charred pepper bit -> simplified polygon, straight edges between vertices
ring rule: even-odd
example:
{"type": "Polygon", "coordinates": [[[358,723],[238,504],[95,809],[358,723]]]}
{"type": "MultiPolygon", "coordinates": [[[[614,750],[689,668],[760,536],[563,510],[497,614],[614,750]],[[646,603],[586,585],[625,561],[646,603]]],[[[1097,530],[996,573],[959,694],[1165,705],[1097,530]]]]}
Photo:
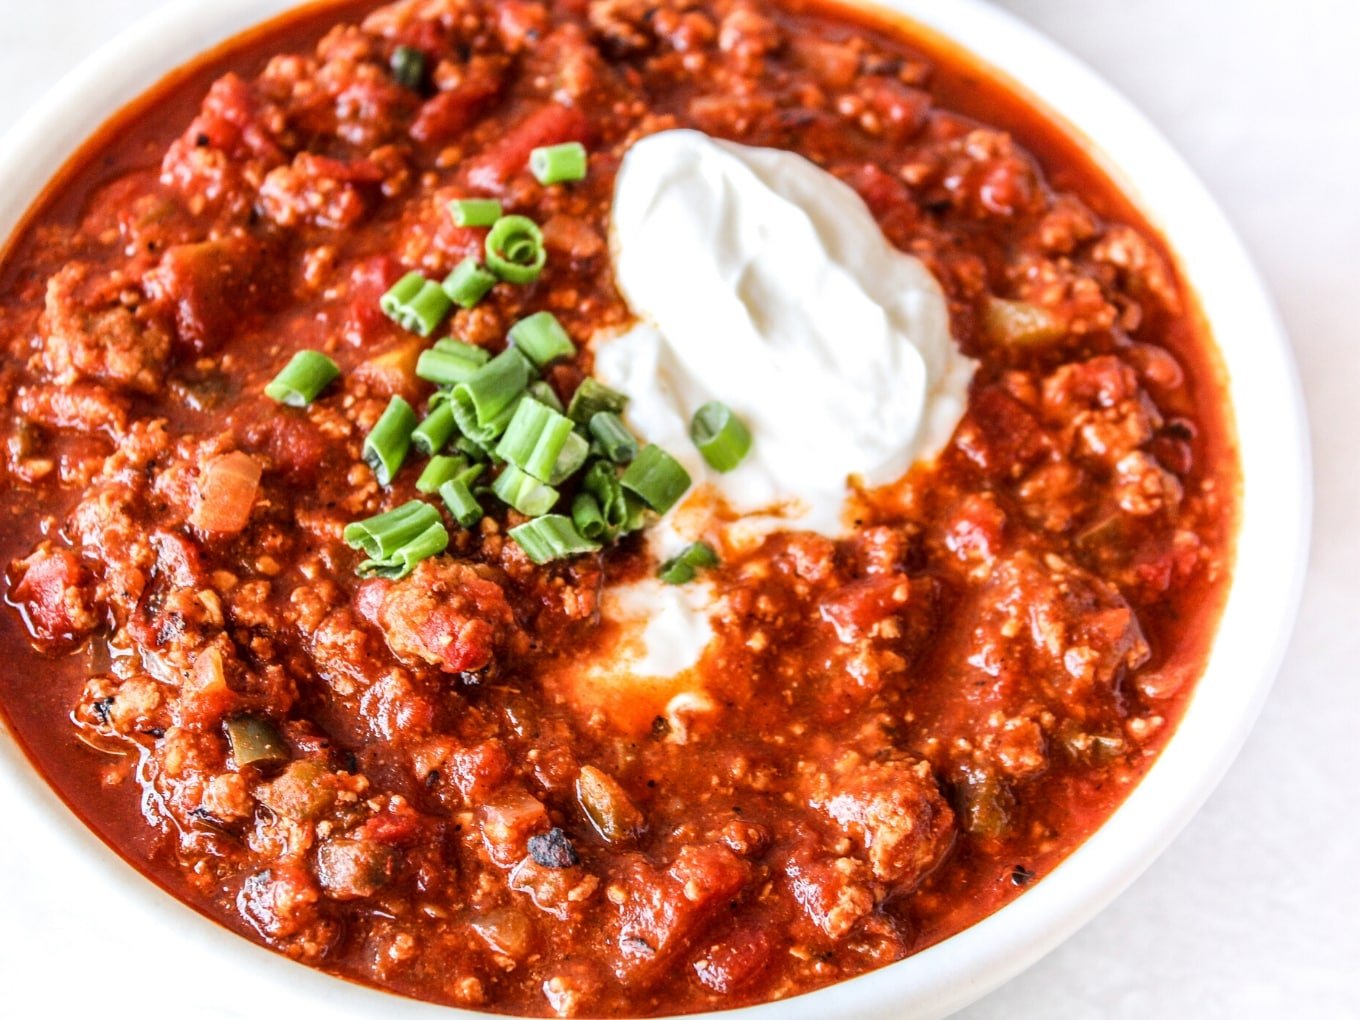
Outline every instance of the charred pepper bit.
{"type": "Polygon", "coordinates": [[[989,768],[971,764],[960,766],[955,778],[954,788],[959,816],[966,831],[974,835],[989,839],[996,839],[1007,835],[1011,828],[1010,810],[1014,800],[1003,781],[989,768]]]}
{"type": "Polygon", "coordinates": [[[601,836],[611,843],[621,843],[634,838],[642,827],[642,818],[638,810],[618,783],[606,773],[592,766],[583,766],[576,782],[576,794],[584,812],[601,836]]]}
{"type": "Polygon", "coordinates": [[[291,755],[288,745],[275,725],[267,719],[253,715],[244,715],[225,720],[224,727],[237,768],[252,765],[275,764],[288,761],[291,755]]]}
{"type": "Polygon", "coordinates": [[[547,832],[530,837],[528,841],[528,850],[534,861],[541,866],[556,869],[572,867],[579,863],[579,858],[565,832],[559,828],[552,828],[547,832]]]}
{"type": "Polygon", "coordinates": [[[396,863],[393,847],[370,840],[334,838],[323,842],[317,847],[315,869],[318,881],[330,897],[343,900],[365,898],[373,895],[392,880],[396,863]]]}

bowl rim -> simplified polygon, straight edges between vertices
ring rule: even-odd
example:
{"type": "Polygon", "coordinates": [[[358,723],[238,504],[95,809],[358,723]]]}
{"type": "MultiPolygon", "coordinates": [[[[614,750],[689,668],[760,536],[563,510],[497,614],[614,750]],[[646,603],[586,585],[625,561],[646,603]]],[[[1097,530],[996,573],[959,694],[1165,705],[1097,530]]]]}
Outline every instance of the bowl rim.
{"type": "MultiPolygon", "coordinates": [[[[827,1016],[935,1018],[967,1005],[1035,963],[1103,909],[1161,853],[1217,785],[1243,744],[1268,695],[1286,649],[1301,595],[1308,550],[1312,503],[1310,452],[1302,390],[1286,336],[1264,285],[1232,228],[1196,175],[1145,117],[1089,67],[1015,16],[982,0],[841,0],[935,36],[971,55],[1080,141],[1164,237],[1199,304],[1221,356],[1236,422],[1242,481],[1234,574],[1205,669],[1177,730],[1145,777],[1093,835],[1023,895],[962,932],[903,961],[795,998],[720,1013],[734,1020],[812,1020],[827,1016]]],[[[201,54],[282,12],[302,6],[290,0],[180,0],[137,22],[75,67],[0,139],[0,181],[37,183],[0,189],[0,238],[8,238],[51,179],[110,116],[186,62],[168,54],[201,54]]],[[[149,921],[182,929],[185,959],[209,974],[225,953],[253,983],[313,1009],[324,1005],[335,1017],[484,1017],[490,1015],[417,1002],[298,966],[233,934],[166,893],[102,844],[35,770],[11,734],[0,723],[0,804],[24,802],[35,820],[61,839],[84,844],[92,865],[149,921]]]]}

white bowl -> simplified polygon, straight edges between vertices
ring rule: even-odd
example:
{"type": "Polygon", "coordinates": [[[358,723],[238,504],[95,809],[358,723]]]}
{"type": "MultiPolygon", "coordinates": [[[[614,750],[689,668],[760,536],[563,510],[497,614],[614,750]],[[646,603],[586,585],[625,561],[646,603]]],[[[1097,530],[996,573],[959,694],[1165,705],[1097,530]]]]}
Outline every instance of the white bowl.
{"type": "MultiPolygon", "coordinates": [[[[900,12],[971,50],[1076,133],[1162,231],[1199,299],[1226,365],[1240,443],[1244,487],[1235,576],[1208,665],[1176,734],[1144,780],[1101,828],[1047,877],[1008,906],[941,944],[886,968],[792,1000],[721,1014],[729,1020],[819,1020],[832,1016],[929,1018],[963,1007],[1031,965],[1088,921],[1141,873],[1181,829],[1222,777],[1250,730],[1276,673],[1292,625],[1306,561],[1311,489],[1304,407],[1288,345],[1267,295],[1238,239],[1202,185],[1152,126],[1092,71],[1021,22],[979,0],[889,0],[887,10],[900,12]]],[[[90,981],[88,1004],[104,1016],[143,1015],[150,1002],[187,1002],[196,1017],[237,1017],[286,1014],[342,1018],[475,1016],[380,993],[295,964],[240,939],[171,898],[110,853],[35,774],[8,734],[0,734],[0,818],[24,840],[0,839],[0,873],[24,879],[0,920],[0,947],[45,939],[64,951],[6,978],[6,1002],[18,1011],[56,985],[71,1003],[72,954],[86,955],[112,981],[90,981]],[[118,976],[143,969],[154,952],[155,993],[118,976]],[[232,990],[204,998],[204,988],[232,990]]],[[[294,0],[181,0],[124,33],[74,70],[0,142],[0,237],[7,236],[69,155],[115,111],[193,55],[293,5],[294,0]]]]}

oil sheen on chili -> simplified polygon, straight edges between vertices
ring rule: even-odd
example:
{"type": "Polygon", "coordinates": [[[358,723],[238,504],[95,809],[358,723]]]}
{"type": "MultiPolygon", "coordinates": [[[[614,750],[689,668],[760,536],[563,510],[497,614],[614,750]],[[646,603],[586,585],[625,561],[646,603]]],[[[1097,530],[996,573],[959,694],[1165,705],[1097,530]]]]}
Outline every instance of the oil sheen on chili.
{"type": "MultiPolygon", "coordinates": [[[[1231,565],[1238,469],[1213,350],[1163,243],[1074,143],[962,55],[907,27],[828,5],[737,0],[415,0],[309,8],[228,45],[127,108],[71,162],[11,241],[0,269],[4,606],[0,611],[0,707],[35,765],[104,840],[163,888],[247,938],[326,971],[429,1001],[529,1015],[639,1016],[719,1008],[789,997],[913,955],[1018,897],[1099,826],[1145,772],[1174,728],[1205,659],[1231,565]],[[442,331],[496,353],[517,319],[551,310],[579,350],[544,373],[563,403],[595,368],[593,337],[620,337],[639,325],[615,282],[610,217],[620,163],[639,139],[672,130],[801,155],[857,192],[889,245],[914,257],[947,308],[949,356],[972,368],[955,428],[901,477],[848,488],[841,529],[769,525],[718,548],[720,564],[676,587],[655,579],[663,521],[599,550],[535,565],[506,533],[524,519],[494,501],[471,529],[444,515],[450,546],[399,580],[360,578],[343,527],[418,497],[411,463],[383,486],[363,458],[363,439],[395,394],[423,409],[432,389],[413,372],[424,340],[381,313],[378,299],[410,269],[437,280],[483,248],[486,229],[454,225],[449,199],[486,196],[541,225],[548,263],[533,283],[497,286],[442,331]],[[582,669],[630,639],[607,610],[619,592],[659,591],[709,628],[698,664],[635,682],[582,669]],[[263,387],[302,348],[326,352],[342,373],[309,407],[283,407],[263,387]],[[202,527],[208,466],[230,462],[257,483],[234,521],[202,527]],[[528,167],[533,148],[582,141],[590,160],[584,180],[543,186],[528,167]]],[[[810,443],[807,476],[836,474],[837,445],[810,443]]],[[[768,379],[723,379],[758,412],[768,379]]]]}

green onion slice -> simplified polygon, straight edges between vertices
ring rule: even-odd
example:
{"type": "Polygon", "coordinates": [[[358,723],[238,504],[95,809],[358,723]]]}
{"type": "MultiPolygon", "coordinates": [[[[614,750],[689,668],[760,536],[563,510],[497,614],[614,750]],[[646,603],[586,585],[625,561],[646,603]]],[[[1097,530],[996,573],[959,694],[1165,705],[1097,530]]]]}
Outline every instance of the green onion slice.
{"type": "Polygon", "coordinates": [[[530,154],[529,165],[531,171],[541,184],[547,185],[584,179],[587,172],[588,159],[585,147],[580,142],[568,142],[554,145],[535,148],[530,154]]]}
{"type": "Polygon", "coordinates": [[[581,468],[588,458],[591,444],[574,430],[568,436],[547,481],[552,485],[559,485],[581,468]]]}
{"type": "Polygon", "coordinates": [[[447,315],[452,306],[452,300],[439,283],[427,280],[418,272],[414,271],[401,278],[380,300],[380,309],[403,328],[425,337],[430,336],[447,315]]]}
{"type": "Polygon", "coordinates": [[[411,436],[412,444],[422,455],[431,456],[443,448],[456,431],[456,425],[451,408],[447,402],[442,402],[415,428],[411,436]]]}
{"type": "Polygon", "coordinates": [[[311,403],[326,387],[340,375],[340,370],[334,361],[324,354],[313,350],[304,350],[296,352],[289,362],[264,389],[266,395],[277,402],[291,407],[304,407],[311,403]]]}
{"type": "Polygon", "coordinates": [[[507,464],[492,485],[492,491],[503,502],[529,517],[537,517],[547,513],[560,497],[558,491],[534,478],[513,464],[507,464]]]}
{"type": "Polygon", "coordinates": [[[577,351],[569,336],[554,315],[547,311],[540,311],[518,321],[509,331],[509,339],[540,371],[556,359],[573,356],[577,351]]]}
{"type": "Polygon", "coordinates": [[[462,433],[486,445],[501,435],[510,422],[517,402],[523,394],[530,379],[531,367],[525,358],[514,348],[509,348],[485,364],[467,380],[456,384],[450,392],[450,401],[457,424],[462,433]]]}
{"type": "Polygon", "coordinates": [[[496,449],[496,453],[507,462],[520,468],[539,481],[549,482],[558,459],[573,432],[573,424],[570,419],[528,396],[520,401],[510,422],[496,449]]]}
{"type": "Polygon", "coordinates": [[[545,380],[540,379],[530,383],[528,387],[528,393],[535,399],[559,413],[565,413],[565,409],[552,386],[545,380]]]}
{"type": "Polygon", "coordinates": [[[712,547],[702,542],[696,542],[689,545],[677,555],[664,562],[658,570],[658,577],[663,581],[670,584],[682,584],[693,580],[699,570],[716,566],[719,562],[718,556],[712,547]]]}
{"type": "Polygon", "coordinates": [[[362,455],[364,460],[372,469],[379,483],[385,486],[390,484],[407,456],[418,421],[415,412],[405,400],[398,396],[393,396],[387,408],[365,440],[362,455]]]}
{"type": "Polygon", "coordinates": [[[578,532],[586,539],[592,541],[600,541],[611,536],[611,530],[603,515],[599,502],[588,492],[579,492],[572,501],[571,518],[578,532]]]}
{"type": "Polygon", "coordinates": [[[527,284],[533,282],[541,272],[546,262],[547,254],[543,244],[542,232],[536,223],[524,216],[510,215],[501,217],[491,228],[485,240],[486,265],[498,278],[514,284],[527,284]]]}
{"type": "Polygon", "coordinates": [[[442,289],[451,300],[461,308],[468,309],[478,304],[497,282],[496,276],[482,268],[474,258],[468,257],[460,262],[441,284],[442,289]]]}
{"type": "Polygon", "coordinates": [[[581,480],[581,491],[592,496],[598,504],[611,536],[623,530],[629,519],[630,511],[616,470],[612,464],[606,461],[595,461],[586,471],[581,480]]]}
{"type": "Polygon", "coordinates": [[[444,551],[449,543],[449,534],[442,521],[436,521],[414,538],[394,551],[389,557],[380,560],[371,558],[360,563],[355,571],[361,576],[378,576],[396,580],[406,576],[420,562],[444,551]]]}
{"type": "Polygon", "coordinates": [[[444,483],[468,469],[468,461],[460,456],[451,456],[439,455],[431,458],[416,482],[417,491],[426,494],[437,492],[444,483]]]}
{"type": "Polygon", "coordinates": [[[626,464],[635,458],[638,452],[638,443],[620,417],[615,412],[601,411],[593,415],[588,426],[589,432],[610,460],[619,464],[626,464]]]}
{"type": "Polygon", "coordinates": [[[598,543],[591,541],[580,534],[571,519],[563,515],[549,514],[510,529],[509,535],[521,548],[532,562],[539,565],[576,554],[597,551],[600,547],[598,543]]]}
{"type": "Polygon", "coordinates": [[[420,500],[411,500],[390,511],[347,525],[343,533],[343,539],[349,546],[364,553],[371,559],[384,560],[439,521],[439,514],[435,506],[420,500]]]}
{"type": "Polygon", "coordinates": [[[653,443],[643,447],[621,477],[620,482],[623,488],[633,493],[655,511],[664,514],[683,496],[690,486],[691,478],[683,466],[664,450],[653,443]]]}
{"type": "Polygon", "coordinates": [[[627,405],[628,399],[625,395],[606,386],[591,377],[586,377],[578,386],[569,403],[567,414],[572,420],[581,425],[587,425],[595,414],[604,411],[621,414],[627,405]]]}
{"type": "Polygon", "coordinates": [[[498,200],[485,198],[462,198],[450,201],[448,206],[452,214],[455,225],[461,227],[489,227],[502,217],[502,205],[498,200]]]}
{"type": "Polygon", "coordinates": [[[463,528],[471,528],[483,517],[483,508],[471,490],[471,486],[484,469],[482,465],[475,465],[440,485],[439,492],[449,511],[463,528]]]}
{"type": "Polygon", "coordinates": [[[450,386],[469,381],[489,360],[488,352],[456,340],[446,339],[421,352],[417,361],[416,372],[418,377],[441,386],[450,386]]]}
{"type": "Polygon", "coordinates": [[[737,467],[750,450],[752,439],[749,431],[743,422],[722,402],[712,401],[700,407],[691,421],[690,432],[692,440],[710,466],[721,472],[727,472],[737,467]]]}
{"type": "Polygon", "coordinates": [[[390,66],[394,79],[403,87],[416,91],[421,90],[425,79],[426,69],[426,58],[423,52],[416,48],[406,45],[399,45],[393,53],[390,62],[390,66]]]}

